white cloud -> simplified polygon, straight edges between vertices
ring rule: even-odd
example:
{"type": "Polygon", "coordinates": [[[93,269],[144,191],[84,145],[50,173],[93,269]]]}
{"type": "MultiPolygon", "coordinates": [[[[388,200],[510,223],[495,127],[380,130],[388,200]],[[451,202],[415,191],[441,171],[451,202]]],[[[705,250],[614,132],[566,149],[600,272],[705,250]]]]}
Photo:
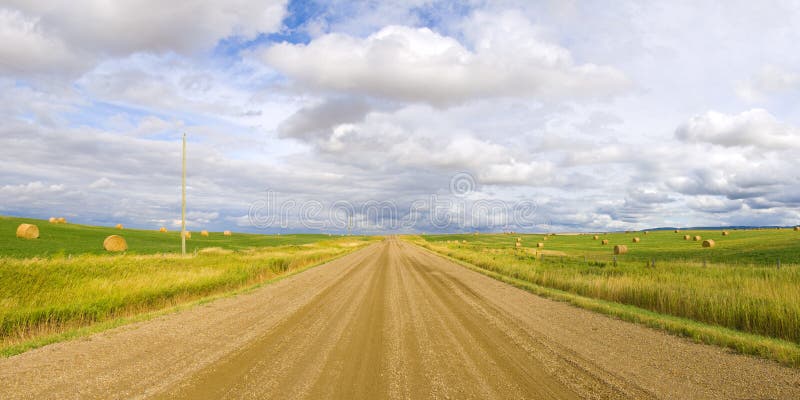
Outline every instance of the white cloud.
{"type": "Polygon", "coordinates": [[[753,146],[771,149],[783,149],[800,147],[800,129],[782,123],[764,109],[753,109],[734,115],[711,111],[693,117],[678,127],[675,134],[678,139],[688,142],[704,142],[728,147],[741,146],[753,146]]]}
{"type": "Polygon", "coordinates": [[[270,0],[266,1],[238,0],[224,2],[179,0],[166,2],[154,0],[107,3],[87,0],[75,1],[11,0],[0,6],[0,67],[10,73],[52,72],[61,73],[73,71],[77,66],[89,66],[99,58],[122,56],[139,52],[174,52],[189,54],[212,48],[221,39],[233,36],[253,38],[258,34],[277,31],[285,14],[286,0],[270,0]]]}
{"type": "Polygon", "coordinates": [[[771,95],[800,90],[800,72],[791,71],[772,65],[768,65],[761,68],[761,70],[748,80],[738,84],[736,88],[737,95],[744,100],[750,102],[756,102],[765,100],[771,95]]]}
{"type": "Polygon", "coordinates": [[[319,89],[406,101],[422,101],[437,105],[446,105],[478,98],[505,97],[592,97],[619,93],[631,84],[622,73],[612,67],[574,63],[567,49],[543,40],[533,26],[518,14],[506,13],[498,16],[478,14],[469,22],[473,36],[471,49],[452,37],[445,36],[426,28],[415,28],[404,26],[388,26],[362,39],[344,34],[332,33],[316,38],[307,45],[284,43],[273,45],[263,52],[264,61],[303,85],[319,89]]]}
{"type": "Polygon", "coordinates": [[[103,177],[91,183],[88,187],[91,189],[101,189],[110,188],[116,186],[115,183],[106,177],[103,177]]]}

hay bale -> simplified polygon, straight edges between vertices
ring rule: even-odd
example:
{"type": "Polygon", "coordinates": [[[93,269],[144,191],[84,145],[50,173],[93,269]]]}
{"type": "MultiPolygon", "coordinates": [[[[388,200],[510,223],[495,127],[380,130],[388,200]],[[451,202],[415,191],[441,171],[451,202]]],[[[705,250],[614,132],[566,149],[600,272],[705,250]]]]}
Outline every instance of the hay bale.
{"type": "Polygon", "coordinates": [[[209,235],[209,232],[206,230],[202,230],[201,232],[201,236],[206,237],[210,236],[209,235]]]}
{"type": "Polygon", "coordinates": [[[517,248],[519,248],[523,245],[519,242],[516,242],[515,247],[517,248]]]}
{"type": "Polygon", "coordinates": [[[643,233],[644,235],[648,235],[648,231],[644,231],[643,233]]]}
{"type": "Polygon", "coordinates": [[[632,240],[633,243],[638,243],[640,242],[640,238],[638,237],[634,237],[632,240]]]}
{"type": "Polygon", "coordinates": [[[549,237],[545,236],[543,238],[544,241],[548,240],[548,238],[549,237]]]}
{"type": "Polygon", "coordinates": [[[233,233],[229,230],[225,230],[223,233],[224,236],[231,236],[232,234],[233,233]]]}
{"type": "Polygon", "coordinates": [[[679,233],[679,231],[677,228],[675,231],[674,229],[674,233],[679,233]]]}
{"type": "Polygon", "coordinates": [[[114,252],[125,251],[128,249],[127,243],[123,237],[116,235],[109,235],[103,242],[103,246],[106,251],[114,252]]]}
{"type": "Polygon", "coordinates": [[[167,228],[162,226],[159,230],[159,232],[165,233],[166,231],[167,233],[167,228]]]}
{"type": "Polygon", "coordinates": [[[544,243],[542,242],[538,242],[537,245],[538,248],[542,248],[544,247],[544,243]]]}
{"type": "Polygon", "coordinates": [[[702,240],[701,236],[697,235],[698,236],[694,236],[693,240],[696,241],[700,241],[702,240]]]}
{"type": "Polygon", "coordinates": [[[593,238],[593,240],[598,240],[599,238],[599,236],[598,235],[594,235],[593,238]]]}
{"type": "Polygon", "coordinates": [[[691,236],[689,235],[684,235],[684,240],[691,240],[691,236]]]}
{"type": "Polygon", "coordinates": [[[616,255],[623,254],[627,253],[628,249],[626,245],[615,245],[614,248],[614,254],[616,255]]]}
{"type": "Polygon", "coordinates": [[[716,245],[715,244],[714,240],[710,239],[706,240],[705,239],[702,243],[702,247],[707,248],[712,248],[716,245]]]}
{"type": "Polygon", "coordinates": [[[123,225],[118,223],[115,227],[120,230],[124,229],[123,225]]]}
{"type": "Polygon", "coordinates": [[[800,231],[800,226],[795,226],[793,230],[796,231],[800,231]]]}
{"type": "Polygon", "coordinates": [[[65,218],[64,217],[61,217],[57,218],[57,223],[64,224],[68,223],[67,222],[65,218]]]}
{"type": "Polygon", "coordinates": [[[521,242],[522,240],[522,238],[521,237],[517,237],[516,240],[517,242],[521,242]]]}
{"type": "Polygon", "coordinates": [[[603,245],[607,245],[609,242],[609,240],[607,239],[605,239],[601,241],[602,246],[603,245]]]}
{"type": "Polygon", "coordinates": [[[16,231],[16,237],[24,239],[35,239],[39,238],[39,230],[36,225],[23,223],[19,225],[16,231]]]}
{"type": "Polygon", "coordinates": [[[462,244],[466,244],[468,242],[466,240],[462,240],[462,244]]]}
{"type": "Polygon", "coordinates": [[[189,231],[185,231],[184,233],[184,237],[187,239],[191,239],[191,232],[189,231]]]}
{"type": "Polygon", "coordinates": [[[729,234],[729,232],[727,231],[722,231],[722,236],[728,236],[729,234]]]}
{"type": "Polygon", "coordinates": [[[58,219],[54,217],[50,217],[48,221],[49,223],[54,224],[58,223],[58,219]]]}

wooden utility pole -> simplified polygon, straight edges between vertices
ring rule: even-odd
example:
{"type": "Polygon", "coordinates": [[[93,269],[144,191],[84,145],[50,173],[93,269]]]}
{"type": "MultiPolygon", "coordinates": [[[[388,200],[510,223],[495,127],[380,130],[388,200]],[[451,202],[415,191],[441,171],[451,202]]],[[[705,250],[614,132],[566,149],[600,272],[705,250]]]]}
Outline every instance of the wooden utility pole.
{"type": "Polygon", "coordinates": [[[184,132],[183,136],[182,149],[182,206],[181,215],[182,219],[181,226],[181,242],[182,256],[186,256],[186,135],[184,132]]]}

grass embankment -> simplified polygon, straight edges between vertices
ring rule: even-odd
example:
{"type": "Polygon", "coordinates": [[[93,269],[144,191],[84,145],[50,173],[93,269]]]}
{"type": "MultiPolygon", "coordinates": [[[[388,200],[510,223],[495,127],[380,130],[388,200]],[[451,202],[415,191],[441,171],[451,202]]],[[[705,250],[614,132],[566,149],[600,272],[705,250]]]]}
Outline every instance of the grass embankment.
{"type": "Polygon", "coordinates": [[[52,342],[99,330],[211,297],[223,295],[271,281],[346,254],[371,242],[372,238],[362,237],[331,238],[326,235],[237,235],[222,239],[228,248],[218,245],[214,237],[189,241],[200,249],[197,256],[183,257],[174,252],[174,241],[156,232],[122,230],[133,251],[126,254],[81,254],[77,252],[86,244],[76,242],[89,241],[119,232],[115,229],[61,225],[58,232],[41,221],[31,221],[38,224],[41,230],[53,234],[34,240],[14,239],[14,229],[0,230],[0,315],[0,355],[11,355],[52,342]],[[155,240],[142,251],[135,243],[144,243],[151,234],[165,243],[155,240]],[[19,255],[37,249],[36,257],[22,259],[19,255]],[[274,244],[270,247],[258,247],[254,245],[274,244]],[[130,254],[134,251],[153,254],[130,254]],[[169,248],[172,253],[164,253],[164,248],[169,248]],[[20,252],[20,246],[28,249],[20,252]]]}
{"type": "Polygon", "coordinates": [[[682,240],[685,233],[666,232],[604,235],[611,242],[604,246],[590,235],[570,236],[549,236],[545,242],[542,235],[437,235],[410,239],[429,249],[467,263],[486,274],[543,295],[571,302],[577,305],[694,338],[699,341],[723,345],[744,353],[759,355],[800,367],[800,232],[783,231],[735,231],[723,238],[719,232],[700,231],[687,234],[713,237],[717,242],[715,249],[702,248],[699,242],[682,240]],[[612,252],[613,244],[628,244],[629,254],[619,255],[615,265],[612,252]],[[522,238],[523,249],[515,249],[516,236],[522,238]],[[545,243],[544,249],[533,249],[538,241],[545,243]],[[641,237],[642,243],[631,243],[633,236],[641,237]],[[777,268],[777,258],[781,258],[781,269],[777,268]],[[655,267],[649,264],[655,259],[655,267]]]}

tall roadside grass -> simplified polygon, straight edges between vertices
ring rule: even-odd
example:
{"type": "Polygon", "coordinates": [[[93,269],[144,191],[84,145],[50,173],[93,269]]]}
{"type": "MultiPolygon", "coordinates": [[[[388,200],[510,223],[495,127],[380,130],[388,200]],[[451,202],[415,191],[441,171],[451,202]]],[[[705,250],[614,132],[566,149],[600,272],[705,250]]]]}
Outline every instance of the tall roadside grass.
{"type": "Polygon", "coordinates": [[[635,307],[655,313],[672,316],[745,333],[783,340],[800,345],[800,266],[783,264],[781,268],[771,267],[736,266],[719,263],[714,264],[691,261],[659,261],[654,268],[645,262],[627,260],[621,256],[616,262],[596,261],[582,257],[544,255],[532,249],[523,250],[486,248],[477,243],[459,244],[448,242],[429,242],[421,238],[411,238],[412,241],[434,251],[465,262],[497,275],[593,299],[635,307]]]}
{"type": "Polygon", "coordinates": [[[59,256],[48,258],[0,258],[0,353],[8,354],[7,349],[17,347],[21,343],[106,321],[167,308],[199,299],[259,284],[332,259],[367,245],[371,241],[346,238],[302,245],[293,245],[237,251],[218,249],[205,249],[196,256],[184,258],[173,254],[151,255],[101,255],[59,256]]]}

